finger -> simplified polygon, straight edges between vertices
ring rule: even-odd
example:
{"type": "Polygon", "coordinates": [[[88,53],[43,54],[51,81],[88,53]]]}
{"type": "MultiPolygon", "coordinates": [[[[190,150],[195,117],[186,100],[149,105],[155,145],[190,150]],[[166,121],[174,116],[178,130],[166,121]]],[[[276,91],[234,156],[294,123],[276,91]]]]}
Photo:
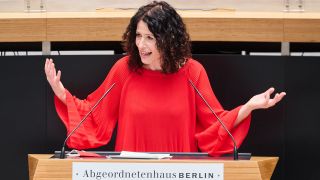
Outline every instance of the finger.
{"type": "Polygon", "coordinates": [[[51,71],[50,71],[52,79],[53,77],[53,80],[56,76],[55,66],[53,62],[51,66],[51,71]]]}
{"type": "Polygon", "coordinates": [[[271,87],[265,92],[268,93],[270,96],[275,90],[275,88],[271,87]]]}
{"type": "Polygon", "coordinates": [[[50,59],[46,58],[45,67],[45,72],[48,73],[49,72],[50,64],[51,63],[50,59]]]}
{"type": "Polygon", "coordinates": [[[262,93],[264,97],[266,100],[270,99],[270,93],[271,95],[274,90],[274,88],[270,88],[266,90],[266,91],[262,93]]]}
{"type": "Polygon", "coordinates": [[[53,65],[53,69],[52,69],[54,77],[56,77],[57,74],[56,69],[54,63],[53,65]]]}
{"type": "Polygon", "coordinates": [[[47,70],[46,69],[47,76],[50,76],[50,71],[51,65],[50,61],[48,61],[47,70]]]}
{"type": "Polygon", "coordinates": [[[52,68],[53,62],[49,59],[48,67],[49,71],[50,72],[52,68]]]}
{"type": "Polygon", "coordinates": [[[281,94],[277,93],[276,94],[274,98],[272,103],[274,103],[272,106],[276,104],[277,103],[282,100],[282,98],[287,94],[284,92],[279,93],[281,94]]]}
{"type": "Polygon", "coordinates": [[[51,65],[49,61],[48,64],[46,72],[46,75],[48,80],[52,78],[51,71],[51,65]]]}
{"type": "Polygon", "coordinates": [[[285,92],[281,92],[278,96],[277,100],[278,98],[278,102],[281,101],[286,94],[285,92]]]}
{"type": "Polygon", "coordinates": [[[270,98],[270,96],[274,90],[275,89],[269,88],[266,92],[265,90],[264,96],[267,102],[270,98]]]}
{"type": "Polygon", "coordinates": [[[274,98],[271,99],[271,97],[268,102],[267,108],[274,106],[276,103],[280,101],[279,97],[280,97],[279,93],[276,93],[274,97],[274,98]]]}
{"type": "Polygon", "coordinates": [[[56,80],[56,82],[59,82],[61,78],[61,72],[62,71],[58,70],[56,80]]]}
{"type": "Polygon", "coordinates": [[[54,77],[52,73],[52,69],[53,63],[50,62],[49,66],[48,64],[48,77],[51,79],[54,77]]]}
{"type": "Polygon", "coordinates": [[[276,103],[280,101],[279,97],[280,99],[280,97],[279,93],[276,93],[273,99],[273,103],[272,106],[276,104],[276,103]]]}
{"type": "Polygon", "coordinates": [[[45,63],[44,69],[46,73],[47,70],[48,64],[48,58],[46,58],[45,63]]]}

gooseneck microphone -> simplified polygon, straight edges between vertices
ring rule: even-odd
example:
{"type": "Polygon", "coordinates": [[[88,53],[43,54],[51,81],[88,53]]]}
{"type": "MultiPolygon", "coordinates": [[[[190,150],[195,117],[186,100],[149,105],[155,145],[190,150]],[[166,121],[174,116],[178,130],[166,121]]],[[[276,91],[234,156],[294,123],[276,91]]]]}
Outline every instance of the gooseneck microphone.
{"type": "Polygon", "coordinates": [[[81,125],[87,118],[91,113],[97,106],[101,101],[110,91],[114,86],[115,84],[114,82],[110,87],[101,97],[94,105],[90,110],[83,118],[79,123],[69,134],[66,138],[62,146],[61,152],[60,155],[60,159],[64,159],[65,157],[65,146],[67,141],[73,134],[81,125]]]}
{"type": "Polygon", "coordinates": [[[238,152],[236,143],[234,139],[234,138],[230,132],[226,127],[225,125],[222,121],[217,115],[206,100],[190,79],[189,80],[190,83],[196,91],[197,93],[200,97],[205,103],[208,108],[209,108],[212,113],[216,118],[222,126],[226,131],[232,140],[234,145],[233,155],[234,159],[234,160],[238,160],[238,152]]]}

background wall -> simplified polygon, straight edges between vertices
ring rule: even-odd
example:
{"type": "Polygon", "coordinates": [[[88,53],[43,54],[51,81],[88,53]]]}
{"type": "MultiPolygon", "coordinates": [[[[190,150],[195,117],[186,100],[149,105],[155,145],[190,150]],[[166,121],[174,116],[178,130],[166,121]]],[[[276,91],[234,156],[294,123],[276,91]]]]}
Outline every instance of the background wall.
{"type": "MultiPolygon", "coordinates": [[[[0,12],[23,12],[26,7],[28,1],[30,2],[31,8],[33,10],[39,10],[41,2],[43,4],[45,9],[50,12],[73,11],[79,12],[80,11],[96,11],[96,9],[107,8],[137,8],[153,0],[137,0],[133,1],[129,0],[124,0],[120,1],[114,0],[93,0],[89,1],[81,0],[68,0],[70,1],[58,0],[0,0],[0,12]]],[[[291,9],[300,9],[297,7],[300,1],[301,0],[240,0],[188,0],[186,4],[186,0],[165,0],[169,3],[178,9],[200,9],[209,10],[216,9],[225,10],[248,11],[275,11],[279,12],[285,9],[284,3],[289,1],[291,9]]],[[[303,0],[304,10],[314,12],[320,10],[320,2],[317,0],[303,0]]]]}
{"type": "MultiPolygon", "coordinates": [[[[320,146],[319,135],[316,133],[320,126],[318,105],[320,100],[320,87],[319,83],[320,71],[320,64],[319,57],[276,57],[225,55],[193,55],[206,67],[213,89],[223,106],[228,109],[244,103],[253,95],[262,92],[272,85],[279,91],[286,91],[287,95],[284,100],[275,107],[267,110],[254,111],[252,115],[252,124],[248,135],[239,152],[250,152],[255,156],[279,156],[280,159],[272,179],[320,179],[318,162],[320,158],[316,152],[320,146]]],[[[1,88],[1,109],[0,113],[1,121],[0,137],[4,140],[0,152],[3,156],[2,162],[5,166],[1,168],[1,179],[17,179],[21,180],[28,179],[27,155],[33,153],[52,153],[56,150],[60,150],[66,136],[64,127],[58,117],[53,106],[53,94],[46,81],[43,69],[45,57],[41,56],[27,56],[21,57],[0,57],[2,68],[0,72],[1,88]]],[[[110,68],[119,56],[55,56],[56,67],[62,70],[62,80],[65,86],[75,95],[82,98],[98,87],[108,72],[110,68]]],[[[112,150],[114,145],[112,143],[98,149],[102,150],[112,150]]]]}

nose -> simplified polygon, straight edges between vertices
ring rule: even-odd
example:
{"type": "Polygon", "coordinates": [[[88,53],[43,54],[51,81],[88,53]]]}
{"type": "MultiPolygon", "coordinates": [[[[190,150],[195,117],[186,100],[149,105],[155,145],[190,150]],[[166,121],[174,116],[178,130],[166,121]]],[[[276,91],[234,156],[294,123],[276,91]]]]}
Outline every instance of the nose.
{"type": "Polygon", "coordinates": [[[138,41],[137,45],[139,49],[145,46],[145,40],[142,36],[138,41]]]}

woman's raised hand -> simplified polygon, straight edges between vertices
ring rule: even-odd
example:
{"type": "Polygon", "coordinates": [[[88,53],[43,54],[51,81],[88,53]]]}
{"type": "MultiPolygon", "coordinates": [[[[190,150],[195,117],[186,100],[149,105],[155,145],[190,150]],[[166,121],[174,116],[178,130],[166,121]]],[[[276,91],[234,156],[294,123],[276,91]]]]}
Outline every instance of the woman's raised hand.
{"type": "Polygon", "coordinates": [[[248,116],[253,110],[260,109],[266,109],[273,106],[279,102],[286,94],[285,92],[278,93],[277,92],[273,98],[271,98],[271,94],[276,90],[272,87],[260,94],[258,94],[254,96],[244,105],[243,105],[239,111],[238,116],[235,122],[234,126],[236,126],[241,122],[245,119],[244,118],[248,116]]]}
{"type": "Polygon", "coordinates": [[[61,71],[56,72],[55,64],[54,64],[52,59],[47,58],[45,64],[44,70],[45,70],[46,77],[52,89],[55,94],[61,101],[65,103],[66,101],[66,96],[65,89],[60,79],[61,79],[61,71]]]}
{"type": "Polygon", "coordinates": [[[273,98],[271,98],[271,94],[276,90],[272,87],[270,88],[264,92],[260,94],[258,94],[252,97],[247,103],[248,106],[252,108],[252,110],[257,109],[265,109],[273,106],[279,102],[286,94],[285,92],[278,93],[277,92],[273,98]]]}

